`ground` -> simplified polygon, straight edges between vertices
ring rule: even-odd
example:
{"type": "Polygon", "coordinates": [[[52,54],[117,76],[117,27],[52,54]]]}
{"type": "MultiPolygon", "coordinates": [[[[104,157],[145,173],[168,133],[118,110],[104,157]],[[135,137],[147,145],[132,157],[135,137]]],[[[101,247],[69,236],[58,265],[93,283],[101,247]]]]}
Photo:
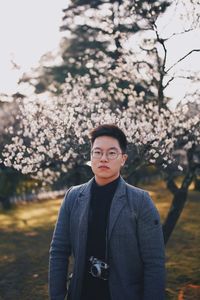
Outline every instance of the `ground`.
{"type": "MultiPolygon", "coordinates": [[[[47,274],[48,266],[48,256],[49,246],[61,199],[52,200],[28,203],[19,205],[14,209],[8,212],[0,211],[0,300],[48,300],[48,278],[47,274]]],[[[200,208],[200,194],[191,190],[184,210],[172,235],[166,248],[167,281],[166,294],[166,299],[174,300],[178,298],[178,294],[181,296],[188,285],[196,286],[200,286],[200,258],[199,254],[200,242],[199,228],[200,222],[199,216],[200,208]]],[[[142,186],[149,191],[161,215],[162,222],[167,213],[172,196],[165,188],[165,184],[160,182],[142,186]]],[[[183,300],[195,300],[200,299],[196,294],[190,291],[188,293],[193,293],[192,298],[179,298],[183,300]]]]}

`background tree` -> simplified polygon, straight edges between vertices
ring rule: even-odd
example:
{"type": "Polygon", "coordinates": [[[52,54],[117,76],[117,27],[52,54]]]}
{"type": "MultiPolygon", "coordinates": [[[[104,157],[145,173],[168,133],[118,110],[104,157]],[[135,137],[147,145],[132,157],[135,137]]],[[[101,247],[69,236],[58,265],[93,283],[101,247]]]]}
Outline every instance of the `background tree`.
{"type": "Polygon", "coordinates": [[[39,182],[34,182],[31,180],[29,175],[22,174],[20,170],[18,170],[11,165],[5,166],[2,161],[3,157],[3,150],[5,145],[13,142],[13,137],[18,134],[20,119],[19,121],[17,116],[20,114],[20,108],[19,110],[18,100],[23,99],[23,96],[18,93],[11,96],[1,95],[0,108],[0,203],[4,209],[11,209],[11,199],[12,197],[23,193],[30,192],[36,183],[39,185],[39,182]]]}
{"type": "MultiPolygon", "coordinates": [[[[134,82],[134,88],[137,93],[144,92],[144,100],[153,101],[157,100],[159,107],[165,107],[169,100],[164,93],[174,79],[185,77],[192,82],[196,74],[191,75],[191,69],[187,75],[182,72],[177,73],[176,66],[189,56],[194,54],[199,49],[191,49],[178,58],[173,64],[169,65],[168,52],[168,45],[173,41],[182,35],[186,35],[198,28],[198,22],[197,3],[183,0],[178,2],[164,1],[152,1],[71,1],[67,9],[64,10],[63,24],[60,28],[66,33],[66,37],[61,41],[59,53],[53,56],[51,53],[47,53],[41,60],[39,68],[36,68],[34,74],[25,74],[21,81],[27,81],[35,86],[38,93],[48,90],[56,94],[60,93],[68,71],[73,75],[80,74],[90,74],[93,86],[95,83],[93,77],[98,76],[107,71],[110,67],[114,68],[118,58],[119,58],[128,46],[129,56],[132,51],[132,57],[131,61],[136,77],[136,82],[134,82]],[[179,20],[179,25],[173,27],[173,31],[166,33],[165,29],[174,21],[174,19],[179,20]],[[106,64],[102,64],[100,69],[96,67],[98,61],[103,61],[107,56],[106,64]],[[164,24],[168,26],[163,26],[162,19],[165,19],[164,24]],[[59,62],[55,65],[55,61],[59,62]]],[[[118,83],[119,88],[126,88],[129,83],[122,80],[118,83]]],[[[125,98],[124,105],[128,104],[125,98]]]]}
{"type": "MultiPolygon", "coordinates": [[[[92,85],[96,83],[92,80],[94,76],[100,76],[110,68],[114,68],[118,58],[120,57],[125,44],[129,43],[130,37],[134,35],[139,35],[143,32],[152,31],[154,23],[158,16],[162,14],[171,3],[168,1],[157,1],[72,1],[68,8],[64,11],[63,24],[60,28],[66,32],[67,37],[62,40],[60,48],[61,54],[61,63],[55,66],[47,65],[51,62],[48,53],[44,58],[40,68],[36,69],[34,76],[25,74],[22,80],[31,82],[36,88],[36,92],[44,91],[47,89],[56,93],[61,92],[60,84],[64,83],[68,71],[73,75],[78,74],[90,74],[92,85]],[[106,57],[106,64],[101,64],[100,70],[96,65],[99,67],[100,62],[104,61],[104,57],[106,57]]],[[[155,51],[143,50],[138,45],[137,50],[140,54],[135,60],[136,48],[132,58],[133,67],[139,76],[134,86],[137,93],[143,92],[152,99],[156,75],[149,82],[143,73],[152,73],[153,65],[156,59],[156,55],[155,51]],[[148,56],[148,59],[143,59],[148,56]],[[142,56],[141,52],[144,52],[142,56]]],[[[128,83],[122,81],[118,83],[119,87],[125,88],[128,83]]],[[[141,40],[147,41],[142,36],[141,40]]],[[[137,46],[137,37],[135,43],[137,46]]]]}
{"type": "MultiPolygon", "coordinates": [[[[104,3],[98,1],[92,2],[92,8],[85,1],[77,2],[65,11],[66,19],[74,33],[74,39],[79,42],[75,33],[79,28],[85,28],[85,33],[90,32],[88,39],[90,46],[84,51],[80,60],[72,60],[73,66],[78,68],[73,77],[69,75],[66,80],[61,97],[56,97],[49,100],[23,101],[21,108],[21,127],[13,142],[5,147],[4,156],[5,165],[12,165],[25,173],[32,172],[50,182],[59,177],[61,173],[66,174],[68,169],[82,165],[86,169],[85,160],[89,142],[87,137],[89,129],[102,122],[117,123],[125,130],[131,144],[129,154],[131,167],[125,171],[125,176],[130,179],[135,169],[149,163],[155,165],[163,170],[170,189],[174,194],[174,202],[164,225],[166,243],[176,223],[186,201],[188,188],[195,175],[198,164],[193,163],[194,152],[199,143],[199,121],[198,111],[193,117],[189,116],[188,111],[181,104],[174,113],[167,104],[168,100],[165,94],[165,90],[175,78],[174,67],[190,55],[200,50],[193,49],[181,57],[169,67],[167,45],[169,37],[164,37],[159,29],[158,15],[160,11],[164,12],[168,4],[164,4],[162,10],[157,1],[145,2],[144,7],[141,1],[132,10],[127,10],[133,2],[123,1],[104,3]],[[174,150],[182,149],[188,153],[188,164],[183,168],[185,176],[180,191],[175,185],[175,179],[177,175],[177,167],[171,168],[174,160],[174,150]],[[135,11],[143,12],[136,15],[141,28],[133,31],[131,25],[136,17],[135,11]],[[127,45],[131,38],[135,39],[134,49],[127,45]],[[78,18],[80,25],[76,23],[74,19],[81,14],[82,19],[78,18]],[[126,28],[120,31],[123,23],[126,28]],[[102,30],[102,23],[106,26],[102,30]],[[93,47],[98,44],[98,48],[93,47]]],[[[174,33],[170,38],[174,38],[174,33]]],[[[188,30],[184,29],[184,33],[188,30]]]]}
{"type": "MultiPolygon", "coordinates": [[[[13,143],[6,145],[3,154],[6,166],[12,166],[20,170],[24,173],[34,173],[36,177],[46,178],[47,182],[51,182],[59,177],[60,173],[66,173],[77,165],[85,165],[89,158],[89,145],[88,134],[90,129],[101,123],[114,123],[119,125],[125,132],[130,143],[129,154],[129,164],[136,166],[153,164],[162,169],[168,176],[168,184],[174,195],[173,206],[164,224],[165,241],[167,241],[176,223],[186,201],[188,188],[191,182],[198,164],[194,164],[193,153],[188,159],[189,163],[185,169],[185,176],[181,189],[175,188],[174,177],[182,170],[181,166],[174,166],[175,159],[174,154],[176,149],[185,149],[189,154],[200,144],[200,115],[198,111],[195,115],[189,116],[187,106],[179,106],[174,112],[170,112],[151,103],[144,103],[142,96],[138,97],[136,92],[131,88],[125,90],[128,98],[128,106],[122,109],[120,101],[112,103],[112,94],[118,94],[119,99],[123,100],[124,91],[120,91],[116,83],[123,72],[125,78],[133,79],[129,62],[125,65],[124,60],[122,65],[110,70],[107,75],[108,89],[104,90],[99,83],[98,87],[88,88],[92,84],[88,75],[73,78],[68,76],[64,93],[59,97],[55,97],[50,101],[31,101],[25,98],[21,105],[20,128],[17,136],[13,137],[13,143]]],[[[129,176],[130,169],[125,169],[125,176],[129,176]]]]}
{"type": "Polygon", "coordinates": [[[1,95],[3,101],[0,101],[0,201],[2,205],[5,209],[9,209],[10,207],[9,197],[16,193],[16,188],[18,184],[22,177],[21,173],[15,169],[11,167],[6,167],[2,162],[2,153],[4,145],[11,142],[11,136],[16,133],[15,128],[15,124],[17,128],[17,122],[15,118],[19,112],[15,101],[11,102],[6,102],[7,98],[6,95],[1,95]],[[9,127],[11,129],[10,134],[6,131],[9,127]]]}

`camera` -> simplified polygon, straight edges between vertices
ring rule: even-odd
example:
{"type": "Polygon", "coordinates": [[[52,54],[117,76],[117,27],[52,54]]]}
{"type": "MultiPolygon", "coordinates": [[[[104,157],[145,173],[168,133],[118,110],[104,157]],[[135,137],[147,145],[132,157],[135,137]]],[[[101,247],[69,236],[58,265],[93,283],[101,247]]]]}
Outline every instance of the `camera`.
{"type": "Polygon", "coordinates": [[[107,263],[92,256],[89,259],[90,264],[89,269],[89,273],[94,277],[104,280],[108,280],[109,270],[109,265],[107,263]]]}

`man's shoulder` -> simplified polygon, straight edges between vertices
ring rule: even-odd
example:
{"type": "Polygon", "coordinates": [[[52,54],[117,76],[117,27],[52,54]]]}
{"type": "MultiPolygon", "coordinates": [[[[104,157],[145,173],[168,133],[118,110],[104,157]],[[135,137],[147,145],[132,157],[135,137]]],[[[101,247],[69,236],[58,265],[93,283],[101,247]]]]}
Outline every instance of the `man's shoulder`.
{"type": "Polygon", "coordinates": [[[144,207],[142,206],[151,207],[153,204],[153,202],[148,192],[148,191],[145,190],[141,188],[137,187],[134,186],[127,183],[126,184],[127,190],[127,194],[128,200],[130,204],[137,207],[137,209],[144,207]]]}
{"type": "Polygon", "coordinates": [[[77,185],[71,186],[71,187],[67,189],[66,194],[69,194],[71,196],[75,196],[79,194],[83,191],[84,191],[85,187],[87,186],[88,182],[84,183],[81,183],[83,184],[77,185]]]}
{"type": "Polygon", "coordinates": [[[132,185],[128,183],[126,183],[126,186],[129,193],[132,193],[137,195],[140,196],[144,197],[144,196],[148,194],[148,193],[147,191],[143,189],[132,185]]]}
{"type": "Polygon", "coordinates": [[[149,210],[151,210],[155,211],[156,207],[148,191],[145,190],[131,185],[129,184],[127,184],[128,198],[130,204],[140,210],[143,209],[151,211],[149,210]]]}
{"type": "Polygon", "coordinates": [[[63,200],[62,205],[67,209],[68,207],[71,211],[72,208],[75,204],[79,198],[79,197],[84,190],[88,183],[89,182],[78,185],[75,185],[68,188],[65,194],[65,196],[63,200]]]}
{"type": "Polygon", "coordinates": [[[67,190],[66,195],[68,195],[73,198],[77,196],[82,194],[87,193],[89,192],[93,181],[93,178],[88,181],[79,185],[76,185],[72,186],[67,190]]]}

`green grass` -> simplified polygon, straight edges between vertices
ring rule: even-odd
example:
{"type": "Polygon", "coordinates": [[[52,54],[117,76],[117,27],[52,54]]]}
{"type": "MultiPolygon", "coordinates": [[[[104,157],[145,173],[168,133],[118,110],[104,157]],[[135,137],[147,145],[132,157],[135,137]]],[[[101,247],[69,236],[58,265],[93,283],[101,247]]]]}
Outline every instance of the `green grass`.
{"type": "MultiPolygon", "coordinates": [[[[35,202],[24,205],[20,205],[16,208],[6,213],[0,211],[0,300],[43,300],[48,299],[47,272],[48,270],[48,256],[49,246],[61,199],[56,199],[40,202],[35,202]]],[[[200,204],[200,194],[192,191],[189,192],[189,200],[186,204],[184,211],[171,237],[166,249],[167,265],[167,299],[173,300],[177,299],[179,290],[186,285],[190,283],[200,285],[200,257],[199,253],[200,245],[199,222],[200,204]]],[[[149,191],[161,215],[162,220],[164,220],[172,198],[171,194],[166,189],[162,182],[154,184],[142,186],[149,191]]]]}

